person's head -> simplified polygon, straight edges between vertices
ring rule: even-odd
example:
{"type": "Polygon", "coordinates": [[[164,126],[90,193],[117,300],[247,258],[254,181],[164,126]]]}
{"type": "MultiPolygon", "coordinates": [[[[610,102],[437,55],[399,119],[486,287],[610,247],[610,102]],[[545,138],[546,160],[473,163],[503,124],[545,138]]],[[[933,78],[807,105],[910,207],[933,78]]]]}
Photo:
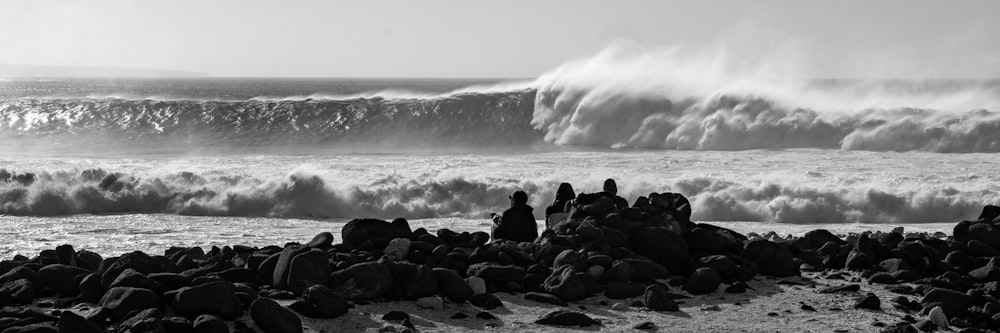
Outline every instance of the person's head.
{"type": "Polygon", "coordinates": [[[608,178],[604,183],[603,188],[604,191],[613,195],[617,194],[617,187],[616,182],[612,179],[608,178]]]}
{"type": "Polygon", "coordinates": [[[520,190],[516,191],[510,196],[511,202],[513,205],[520,204],[526,204],[528,199],[528,198],[527,194],[523,191],[520,190]]]}
{"type": "Polygon", "coordinates": [[[573,200],[576,196],[575,192],[571,184],[567,183],[561,183],[557,191],[556,196],[556,200],[573,200]]]}

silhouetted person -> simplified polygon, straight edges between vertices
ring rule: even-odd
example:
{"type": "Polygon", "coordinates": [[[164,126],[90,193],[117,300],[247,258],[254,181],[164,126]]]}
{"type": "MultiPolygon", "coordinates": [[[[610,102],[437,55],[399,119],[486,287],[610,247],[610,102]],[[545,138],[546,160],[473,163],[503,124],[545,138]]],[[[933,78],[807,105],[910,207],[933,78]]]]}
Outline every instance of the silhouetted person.
{"type": "Polygon", "coordinates": [[[567,183],[561,183],[556,193],[555,202],[546,209],[546,227],[551,228],[557,224],[566,220],[568,216],[569,208],[572,201],[576,196],[575,192],[571,184],[567,183]]]}
{"type": "Polygon", "coordinates": [[[602,192],[614,199],[616,208],[620,210],[623,210],[629,207],[627,200],[617,195],[617,185],[614,180],[609,178],[604,183],[602,192]]]}
{"type": "Polygon", "coordinates": [[[509,240],[519,242],[529,242],[534,241],[537,237],[537,226],[533,214],[533,208],[526,204],[528,199],[527,194],[522,191],[516,191],[510,197],[511,203],[511,207],[505,211],[499,216],[493,213],[494,224],[492,236],[494,240],[501,239],[509,240]]]}

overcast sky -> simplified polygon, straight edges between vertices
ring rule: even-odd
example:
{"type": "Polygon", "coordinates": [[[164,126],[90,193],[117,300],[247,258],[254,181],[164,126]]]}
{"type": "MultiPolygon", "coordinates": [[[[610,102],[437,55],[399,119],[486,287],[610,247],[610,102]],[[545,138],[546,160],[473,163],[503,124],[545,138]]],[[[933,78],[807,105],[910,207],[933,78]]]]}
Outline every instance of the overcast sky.
{"type": "Polygon", "coordinates": [[[801,1],[591,1],[569,0],[547,1],[232,1],[180,0],[158,1],[64,1],[4,0],[0,4],[0,63],[17,64],[168,69],[204,72],[214,76],[355,77],[534,77],[568,60],[590,56],[616,42],[647,50],[670,48],[727,50],[731,58],[746,58],[752,62],[769,59],[792,59],[801,65],[803,77],[1000,77],[1000,1],[801,1]]]}

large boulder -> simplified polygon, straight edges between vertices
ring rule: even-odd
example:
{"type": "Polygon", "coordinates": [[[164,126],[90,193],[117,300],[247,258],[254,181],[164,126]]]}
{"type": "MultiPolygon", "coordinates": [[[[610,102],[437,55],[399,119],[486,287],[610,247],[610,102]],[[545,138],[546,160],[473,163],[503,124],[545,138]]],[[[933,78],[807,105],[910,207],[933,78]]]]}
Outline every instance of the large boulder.
{"type": "Polygon", "coordinates": [[[675,274],[687,274],[691,272],[693,264],[693,260],[690,256],[688,245],[684,238],[664,227],[649,226],[638,229],[632,236],[631,241],[632,250],[636,253],[646,257],[663,266],[675,274]]]}
{"type": "Polygon", "coordinates": [[[685,236],[686,241],[691,251],[696,252],[702,252],[712,254],[720,254],[728,249],[736,247],[735,241],[721,234],[707,228],[697,227],[688,232],[685,236]]]}
{"type": "Polygon", "coordinates": [[[189,317],[194,317],[201,314],[209,314],[218,315],[227,319],[234,319],[243,314],[243,308],[233,284],[225,281],[217,281],[191,287],[182,288],[176,293],[173,305],[175,310],[180,314],[189,317]]]}
{"type": "Polygon", "coordinates": [[[163,271],[162,264],[154,258],[140,251],[135,251],[121,256],[114,260],[102,273],[102,285],[107,289],[117,279],[118,275],[127,269],[132,269],[142,274],[147,274],[161,272],[163,271]]]}
{"type": "Polygon", "coordinates": [[[605,282],[631,282],[636,274],[636,270],[626,261],[618,260],[613,262],[611,266],[601,275],[601,280],[605,282]]]}
{"type": "Polygon", "coordinates": [[[823,246],[828,242],[832,242],[837,245],[843,245],[848,243],[841,239],[826,229],[816,229],[808,232],[802,237],[797,240],[796,244],[801,248],[806,250],[817,249],[823,246]]]}
{"type": "Polygon", "coordinates": [[[33,283],[29,279],[21,278],[23,279],[12,280],[0,283],[0,304],[4,305],[23,304],[30,304],[34,298],[36,293],[36,289],[33,283]]]}
{"type": "Polygon", "coordinates": [[[133,311],[155,308],[161,308],[160,298],[154,291],[146,289],[129,287],[116,287],[108,290],[101,299],[99,303],[102,307],[108,308],[111,312],[111,319],[117,320],[123,319],[127,314],[133,311]]]}
{"type": "Polygon", "coordinates": [[[586,286],[575,270],[572,265],[564,265],[554,270],[548,278],[543,283],[543,290],[548,293],[556,296],[565,301],[575,301],[583,299],[587,297],[587,290],[586,286]]]}
{"type": "Polygon", "coordinates": [[[610,299],[623,299],[643,296],[646,286],[637,282],[608,282],[604,292],[606,297],[610,299]]]}
{"type": "Polygon", "coordinates": [[[42,267],[38,272],[38,277],[40,282],[54,291],[60,294],[68,296],[74,296],[79,293],[78,284],[78,276],[92,273],[85,269],[65,264],[52,264],[42,267]]]}
{"type": "Polygon", "coordinates": [[[793,257],[789,249],[783,245],[762,239],[749,242],[744,249],[743,257],[754,263],[758,267],[760,274],[779,277],[791,276],[799,274],[798,267],[793,261],[793,257]]]}
{"type": "Polygon", "coordinates": [[[300,245],[291,245],[284,248],[281,252],[276,262],[271,278],[272,286],[279,289],[288,289],[288,276],[290,269],[292,260],[299,254],[309,251],[310,248],[300,245]]]}
{"type": "Polygon", "coordinates": [[[499,265],[487,263],[478,263],[476,264],[470,265],[466,272],[468,276],[474,276],[482,278],[488,282],[498,284],[509,282],[514,282],[519,284],[523,282],[525,274],[525,269],[515,265],[499,265]]]}
{"type": "Polygon", "coordinates": [[[287,285],[289,290],[294,293],[299,294],[314,285],[327,283],[332,270],[328,261],[326,253],[321,250],[312,250],[298,254],[291,260],[288,271],[287,278],[287,285]]]}
{"type": "Polygon", "coordinates": [[[315,306],[317,318],[335,318],[347,313],[350,306],[344,298],[326,286],[320,285],[313,285],[303,292],[302,297],[307,301],[311,303],[315,306]]]}
{"type": "Polygon", "coordinates": [[[329,284],[333,290],[350,300],[365,299],[376,299],[381,297],[387,293],[394,282],[392,272],[384,265],[377,262],[364,262],[349,266],[345,269],[337,271],[331,274],[329,284]]]}
{"type": "Polygon", "coordinates": [[[393,297],[411,300],[419,298],[433,295],[437,292],[438,288],[437,276],[434,272],[431,266],[415,264],[405,261],[399,262],[389,262],[387,265],[393,276],[392,281],[394,281],[390,287],[388,294],[393,297]]]}
{"type": "Polygon", "coordinates": [[[344,244],[348,244],[358,249],[381,252],[386,248],[390,241],[397,238],[405,238],[409,239],[413,238],[413,233],[405,219],[396,219],[392,223],[376,219],[356,219],[348,222],[342,229],[342,240],[344,244]]]}
{"type": "Polygon", "coordinates": [[[970,296],[964,293],[942,288],[934,288],[926,293],[920,302],[924,309],[932,309],[939,305],[949,317],[953,317],[962,315],[968,312],[968,308],[972,305],[972,300],[970,296]]]}
{"type": "Polygon", "coordinates": [[[647,259],[639,258],[624,258],[626,259],[621,259],[634,269],[633,280],[643,282],[651,281],[657,279],[666,278],[670,276],[672,271],[669,270],[665,267],[647,259]]]}
{"type": "Polygon", "coordinates": [[[721,255],[710,255],[698,259],[697,267],[709,267],[713,269],[725,280],[727,280],[739,278],[740,271],[739,265],[734,261],[728,257],[721,255]]]}
{"type": "Polygon", "coordinates": [[[715,269],[708,267],[702,267],[695,270],[695,271],[687,280],[683,287],[684,290],[696,295],[714,292],[722,282],[722,277],[715,269]]]}
{"type": "Polygon", "coordinates": [[[436,274],[440,290],[450,301],[457,303],[463,303],[468,300],[474,295],[474,291],[466,281],[454,270],[445,268],[433,268],[434,273],[436,274]]]}
{"type": "Polygon", "coordinates": [[[251,305],[249,310],[251,319],[253,320],[257,327],[261,329],[264,333],[303,333],[302,322],[296,314],[269,298],[261,297],[255,300],[251,305]]]}
{"type": "Polygon", "coordinates": [[[655,311],[670,311],[672,312],[679,311],[679,306],[669,294],[667,290],[660,286],[655,284],[653,285],[649,285],[646,289],[643,296],[645,305],[648,309],[655,311]]]}

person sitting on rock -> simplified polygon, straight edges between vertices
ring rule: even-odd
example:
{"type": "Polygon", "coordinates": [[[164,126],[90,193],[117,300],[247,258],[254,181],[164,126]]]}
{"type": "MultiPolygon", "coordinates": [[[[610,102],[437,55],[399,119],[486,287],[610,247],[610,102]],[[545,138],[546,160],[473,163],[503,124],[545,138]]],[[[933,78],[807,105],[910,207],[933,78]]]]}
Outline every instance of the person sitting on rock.
{"type": "Polygon", "coordinates": [[[556,225],[564,221],[568,218],[572,203],[572,201],[576,196],[575,192],[571,184],[567,183],[561,183],[557,191],[555,201],[546,210],[546,228],[551,229],[556,225]]]}
{"type": "Polygon", "coordinates": [[[528,195],[523,191],[516,191],[510,197],[512,207],[504,211],[502,215],[492,214],[494,223],[493,227],[492,238],[495,240],[501,239],[519,242],[529,242],[534,241],[537,237],[537,225],[533,213],[533,208],[527,205],[528,195]]]}
{"type": "Polygon", "coordinates": [[[623,210],[629,207],[627,200],[622,197],[617,196],[617,185],[614,179],[609,178],[604,182],[603,189],[602,193],[614,199],[616,208],[620,210],[623,210]]]}

